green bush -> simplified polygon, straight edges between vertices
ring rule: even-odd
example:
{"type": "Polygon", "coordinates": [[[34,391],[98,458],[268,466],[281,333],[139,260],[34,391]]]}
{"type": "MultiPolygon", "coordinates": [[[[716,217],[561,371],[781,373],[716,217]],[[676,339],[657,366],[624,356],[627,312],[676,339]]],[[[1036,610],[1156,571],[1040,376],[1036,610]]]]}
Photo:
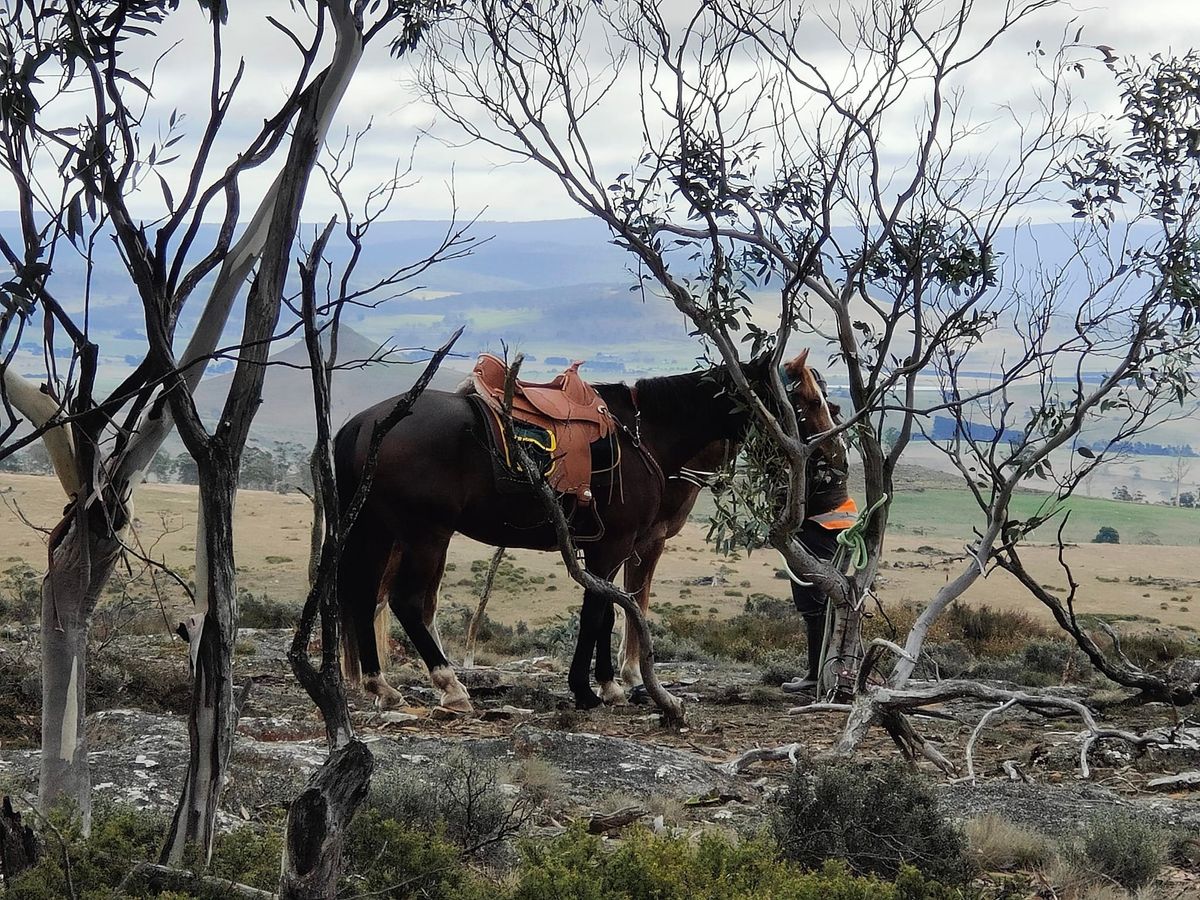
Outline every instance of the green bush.
{"type": "Polygon", "coordinates": [[[346,896],[374,896],[386,898],[420,898],[424,900],[481,900],[498,896],[493,886],[477,875],[463,862],[461,848],[446,839],[439,830],[407,825],[389,817],[379,809],[369,807],[359,811],[348,830],[345,847],[346,861],[340,894],[346,896]]]}
{"type": "Polygon", "coordinates": [[[948,888],[929,881],[912,869],[905,868],[895,884],[851,875],[836,864],[825,864],[818,872],[808,872],[778,859],[776,845],[763,837],[735,842],[709,832],[694,842],[684,838],[656,837],[644,830],[633,830],[615,850],[606,851],[602,841],[577,826],[551,842],[523,844],[521,865],[515,877],[511,900],[762,900],[944,900],[957,895],[948,888]]]}
{"type": "Polygon", "coordinates": [[[41,682],[38,655],[31,653],[12,654],[0,651],[0,745],[9,748],[37,746],[40,734],[41,682]]]}
{"type": "Polygon", "coordinates": [[[818,762],[802,757],[772,815],[773,830],[786,858],[813,869],[829,858],[843,860],[854,872],[895,878],[906,864],[914,867],[927,876],[949,883],[961,883],[971,875],[962,834],[943,816],[931,785],[920,774],[897,762],[868,768],[845,762],[818,762]]]}
{"type": "MultiPolygon", "coordinates": [[[[659,837],[641,829],[630,830],[613,850],[578,824],[551,841],[522,841],[515,869],[501,878],[474,870],[465,860],[462,848],[436,828],[399,822],[378,807],[369,805],[360,810],[344,837],[345,866],[339,896],[452,900],[793,900],[956,900],[963,892],[935,882],[910,867],[901,867],[894,882],[850,874],[842,864],[828,861],[812,873],[779,858],[779,847],[765,835],[735,842],[713,831],[695,838],[659,837]]],[[[222,888],[179,887],[175,893],[160,893],[130,874],[139,862],[155,860],[167,824],[166,817],[126,808],[97,807],[91,836],[85,840],[68,815],[54,814],[54,829],[43,834],[46,850],[38,864],[8,884],[5,900],[59,900],[74,893],[79,900],[131,900],[137,898],[214,900],[232,895],[222,888]],[[69,883],[63,858],[70,858],[69,883]]],[[[245,827],[218,836],[207,875],[270,891],[276,886],[281,853],[280,830],[245,827]]]]}
{"type": "Polygon", "coordinates": [[[1088,870],[1099,874],[1130,890],[1136,890],[1153,882],[1165,865],[1167,854],[1167,841],[1161,829],[1125,813],[1106,813],[1090,820],[1075,851],[1082,856],[1088,870]]]}
{"type": "MultiPolygon", "coordinates": [[[[742,613],[729,619],[701,618],[689,615],[684,610],[663,612],[663,628],[679,646],[696,648],[698,657],[723,658],[769,666],[771,659],[778,659],[780,652],[795,653],[804,643],[801,633],[801,621],[790,600],[782,600],[757,592],[746,599],[742,613]]],[[[660,658],[686,658],[678,655],[660,658]]],[[[654,648],[658,656],[658,637],[654,648]]]]}
{"type": "MultiPolygon", "coordinates": [[[[57,900],[74,895],[81,900],[124,900],[130,898],[196,897],[211,900],[228,895],[222,889],[167,894],[151,888],[129,874],[139,862],[156,861],[167,824],[166,816],[125,807],[99,806],[94,810],[90,837],[84,839],[74,818],[62,810],[51,814],[52,829],[42,830],[43,853],[37,864],[11,881],[4,900],[57,900]],[[68,882],[66,860],[69,859],[70,878],[68,882]]],[[[278,836],[246,827],[219,836],[208,874],[269,890],[276,888],[279,876],[280,844],[278,836]]]]}
{"type": "Polygon", "coordinates": [[[1109,526],[1101,526],[1096,535],[1092,540],[1093,543],[1097,543],[1120,544],[1120,539],[1119,534],[1116,529],[1109,526]]]}
{"type": "Polygon", "coordinates": [[[240,590],[238,598],[238,627],[269,629],[289,629],[294,628],[298,619],[299,610],[296,606],[283,603],[273,599],[266,594],[255,594],[247,590],[240,590]]]}
{"type": "MultiPolygon", "coordinates": [[[[560,616],[551,622],[532,629],[522,620],[511,626],[492,620],[485,612],[477,633],[477,648],[496,655],[519,658],[547,654],[566,659],[574,652],[578,632],[578,616],[560,616]]],[[[439,628],[443,639],[464,643],[474,609],[461,604],[453,604],[445,608],[439,619],[439,628]]],[[[397,638],[403,634],[398,628],[397,638]]]]}
{"type": "Polygon", "coordinates": [[[0,622],[12,622],[21,624],[34,623],[40,620],[42,576],[26,564],[22,563],[6,569],[0,579],[0,622]]]}
{"type": "Polygon", "coordinates": [[[1031,641],[1011,656],[998,660],[994,659],[981,661],[972,672],[973,676],[1014,682],[1023,686],[1040,687],[1070,683],[1089,683],[1095,676],[1095,671],[1086,655],[1076,646],[1063,641],[1042,638],[1031,641]]]}

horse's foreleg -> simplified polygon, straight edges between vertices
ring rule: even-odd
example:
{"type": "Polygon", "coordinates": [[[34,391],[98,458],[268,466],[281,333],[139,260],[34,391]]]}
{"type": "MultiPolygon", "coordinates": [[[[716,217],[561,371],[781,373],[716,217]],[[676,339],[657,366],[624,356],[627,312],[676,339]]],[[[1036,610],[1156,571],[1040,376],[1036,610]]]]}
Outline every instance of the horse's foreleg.
{"type": "MultiPolygon", "coordinates": [[[[639,554],[639,559],[626,561],[624,575],[625,590],[636,597],[643,617],[647,616],[653,575],[666,541],[658,540],[639,554]]],[[[643,681],[640,665],[641,648],[639,635],[630,618],[627,614],[624,618],[623,638],[618,657],[622,681],[627,688],[634,689],[642,685],[643,681]]]]}
{"type": "Polygon", "coordinates": [[[603,701],[592,689],[590,681],[590,669],[593,651],[597,645],[597,639],[603,626],[605,607],[610,605],[604,597],[592,591],[585,591],[580,618],[580,628],[575,653],[569,670],[568,685],[575,697],[576,709],[590,709],[600,705],[603,701]]]}

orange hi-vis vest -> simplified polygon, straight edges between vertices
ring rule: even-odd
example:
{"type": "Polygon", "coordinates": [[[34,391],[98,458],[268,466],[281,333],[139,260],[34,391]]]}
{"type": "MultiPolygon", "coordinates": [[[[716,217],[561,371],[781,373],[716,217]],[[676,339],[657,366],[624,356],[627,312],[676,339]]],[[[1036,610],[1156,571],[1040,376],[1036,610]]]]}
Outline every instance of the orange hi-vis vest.
{"type": "Polygon", "coordinates": [[[853,526],[857,520],[858,510],[856,503],[852,498],[848,498],[833,510],[808,517],[808,521],[813,522],[828,530],[839,531],[847,529],[853,526]]]}

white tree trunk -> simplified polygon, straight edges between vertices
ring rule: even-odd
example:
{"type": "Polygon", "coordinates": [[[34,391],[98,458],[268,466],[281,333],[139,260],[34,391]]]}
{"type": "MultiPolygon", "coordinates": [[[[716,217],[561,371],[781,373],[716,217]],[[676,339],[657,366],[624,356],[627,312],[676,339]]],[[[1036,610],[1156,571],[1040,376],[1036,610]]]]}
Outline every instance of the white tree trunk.
{"type": "Polygon", "coordinates": [[[117,558],[118,546],[114,541],[98,541],[90,527],[81,527],[81,518],[72,510],[62,524],[61,539],[52,547],[49,570],[42,587],[41,634],[43,662],[42,671],[42,742],[39,779],[39,806],[45,811],[64,801],[77,809],[85,834],[90,828],[91,797],[86,730],[87,645],[90,617],[117,558]]]}

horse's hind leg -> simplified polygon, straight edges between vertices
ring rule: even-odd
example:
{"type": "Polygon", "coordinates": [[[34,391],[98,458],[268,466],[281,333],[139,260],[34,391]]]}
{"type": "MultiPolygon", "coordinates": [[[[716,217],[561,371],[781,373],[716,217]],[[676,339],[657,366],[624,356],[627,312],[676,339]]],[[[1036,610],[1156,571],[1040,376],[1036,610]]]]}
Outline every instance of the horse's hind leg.
{"type": "Polygon", "coordinates": [[[373,536],[378,532],[361,519],[351,534],[339,562],[338,585],[340,612],[342,622],[343,670],[350,683],[361,682],[366,691],[374,695],[385,709],[404,705],[404,697],[389,685],[382,671],[387,647],[387,610],[381,599],[380,586],[389,561],[390,541],[373,536]]]}
{"type": "Polygon", "coordinates": [[[441,693],[440,706],[457,711],[469,713],[473,711],[469,695],[457,678],[440,645],[435,626],[431,629],[439,584],[443,572],[448,541],[448,536],[440,543],[405,544],[389,583],[389,599],[392,610],[429,670],[431,682],[441,693]]]}
{"type": "Polygon", "coordinates": [[[611,603],[606,603],[596,641],[595,677],[600,689],[600,696],[604,703],[611,705],[624,705],[626,701],[625,693],[621,686],[616,682],[612,656],[611,639],[615,622],[615,605],[611,603]]]}
{"type": "MultiPolygon", "coordinates": [[[[644,618],[648,612],[652,578],[666,541],[656,541],[637,556],[627,561],[624,570],[624,583],[626,591],[634,595],[644,618]]],[[[622,681],[627,688],[644,693],[640,662],[641,648],[639,635],[627,613],[624,618],[623,638],[619,654],[619,662],[622,681]]]]}

